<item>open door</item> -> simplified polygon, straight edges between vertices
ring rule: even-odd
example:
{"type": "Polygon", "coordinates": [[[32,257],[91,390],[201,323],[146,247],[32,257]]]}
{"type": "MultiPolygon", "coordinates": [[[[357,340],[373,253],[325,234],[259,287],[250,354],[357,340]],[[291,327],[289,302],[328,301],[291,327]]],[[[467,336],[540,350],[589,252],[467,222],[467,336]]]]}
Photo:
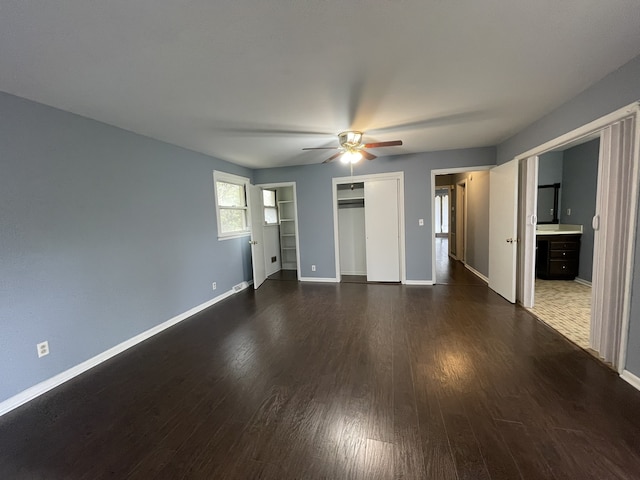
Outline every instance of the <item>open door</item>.
{"type": "Polygon", "coordinates": [[[489,266],[489,287],[510,302],[515,304],[516,298],[517,235],[518,187],[518,160],[513,160],[505,164],[496,167],[490,170],[489,266]]]}
{"type": "Polygon", "coordinates": [[[252,264],[254,288],[257,289],[266,279],[266,273],[264,247],[264,230],[262,195],[262,189],[253,185],[249,185],[249,197],[251,228],[251,240],[250,240],[252,255],[252,264]]]}

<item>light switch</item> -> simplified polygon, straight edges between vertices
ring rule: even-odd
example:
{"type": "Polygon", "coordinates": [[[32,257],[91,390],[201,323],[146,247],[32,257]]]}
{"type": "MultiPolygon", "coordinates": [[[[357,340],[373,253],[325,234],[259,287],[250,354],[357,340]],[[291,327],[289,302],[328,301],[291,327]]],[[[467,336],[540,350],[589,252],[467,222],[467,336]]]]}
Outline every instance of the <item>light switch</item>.
{"type": "Polygon", "coordinates": [[[419,219],[419,226],[424,226],[424,219],[419,219]]]}

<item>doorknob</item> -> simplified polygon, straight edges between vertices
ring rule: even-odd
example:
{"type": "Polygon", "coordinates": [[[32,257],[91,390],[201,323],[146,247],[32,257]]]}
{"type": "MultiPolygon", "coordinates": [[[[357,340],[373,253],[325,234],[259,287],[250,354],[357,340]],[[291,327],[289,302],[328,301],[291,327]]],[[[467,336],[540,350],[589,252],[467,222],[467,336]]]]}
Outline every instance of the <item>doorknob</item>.
{"type": "Polygon", "coordinates": [[[510,238],[506,239],[506,242],[509,243],[513,243],[514,241],[514,239],[513,238],[510,238]]]}
{"type": "Polygon", "coordinates": [[[259,243],[256,241],[251,241],[250,239],[249,244],[253,245],[257,245],[259,243]]]}

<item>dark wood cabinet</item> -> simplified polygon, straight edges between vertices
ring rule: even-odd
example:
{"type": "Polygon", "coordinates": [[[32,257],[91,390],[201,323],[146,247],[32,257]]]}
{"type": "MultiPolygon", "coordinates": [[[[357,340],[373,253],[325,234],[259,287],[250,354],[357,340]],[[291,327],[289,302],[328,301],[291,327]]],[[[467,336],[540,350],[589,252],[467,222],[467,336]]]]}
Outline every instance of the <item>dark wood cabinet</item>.
{"type": "Polygon", "coordinates": [[[537,235],[536,269],[536,277],[543,279],[561,279],[572,280],[578,275],[580,246],[581,234],[569,234],[565,235],[537,235]]]}

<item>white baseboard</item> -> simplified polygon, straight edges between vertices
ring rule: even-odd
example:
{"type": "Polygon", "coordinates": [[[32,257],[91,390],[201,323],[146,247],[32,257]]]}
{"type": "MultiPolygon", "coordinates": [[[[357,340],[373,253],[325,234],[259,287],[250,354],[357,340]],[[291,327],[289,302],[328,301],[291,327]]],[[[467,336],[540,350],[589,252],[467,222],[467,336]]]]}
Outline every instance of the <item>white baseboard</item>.
{"type": "Polygon", "coordinates": [[[341,275],[349,275],[362,276],[366,276],[366,272],[359,271],[357,272],[341,272],[341,275]]]}
{"type": "Polygon", "coordinates": [[[488,284],[490,282],[489,281],[488,277],[487,277],[467,264],[465,264],[465,266],[466,268],[477,276],[488,284]]]}
{"type": "Polygon", "coordinates": [[[237,287],[242,286],[241,290],[236,291],[232,289],[210,300],[147,330],[99,354],[73,367],[27,389],[0,403],[0,416],[30,401],[107,360],[142,342],[176,324],[181,322],[207,308],[248,287],[254,281],[238,283],[237,287]]]}
{"type": "Polygon", "coordinates": [[[591,282],[577,277],[573,280],[577,283],[590,287],[592,287],[592,282],[591,282]]]}
{"type": "Polygon", "coordinates": [[[412,285],[427,286],[431,286],[435,283],[431,280],[407,280],[403,283],[405,283],[405,285],[412,285]]]}
{"type": "Polygon", "coordinates": [[[627,382],[638,390],[640,390],[640,378],[629,371],[628,370],[624,370],[621,375],[620,375],[623,380],[627,381],[627,382]]]}
{"type": "Polygon", "coordinates": [[[300,276],[299,281],[304,282],[312,282],[333,283],[337,283],[339,282],[337,278],[333,278],[311,277],[301,277],[300,276]]]}

